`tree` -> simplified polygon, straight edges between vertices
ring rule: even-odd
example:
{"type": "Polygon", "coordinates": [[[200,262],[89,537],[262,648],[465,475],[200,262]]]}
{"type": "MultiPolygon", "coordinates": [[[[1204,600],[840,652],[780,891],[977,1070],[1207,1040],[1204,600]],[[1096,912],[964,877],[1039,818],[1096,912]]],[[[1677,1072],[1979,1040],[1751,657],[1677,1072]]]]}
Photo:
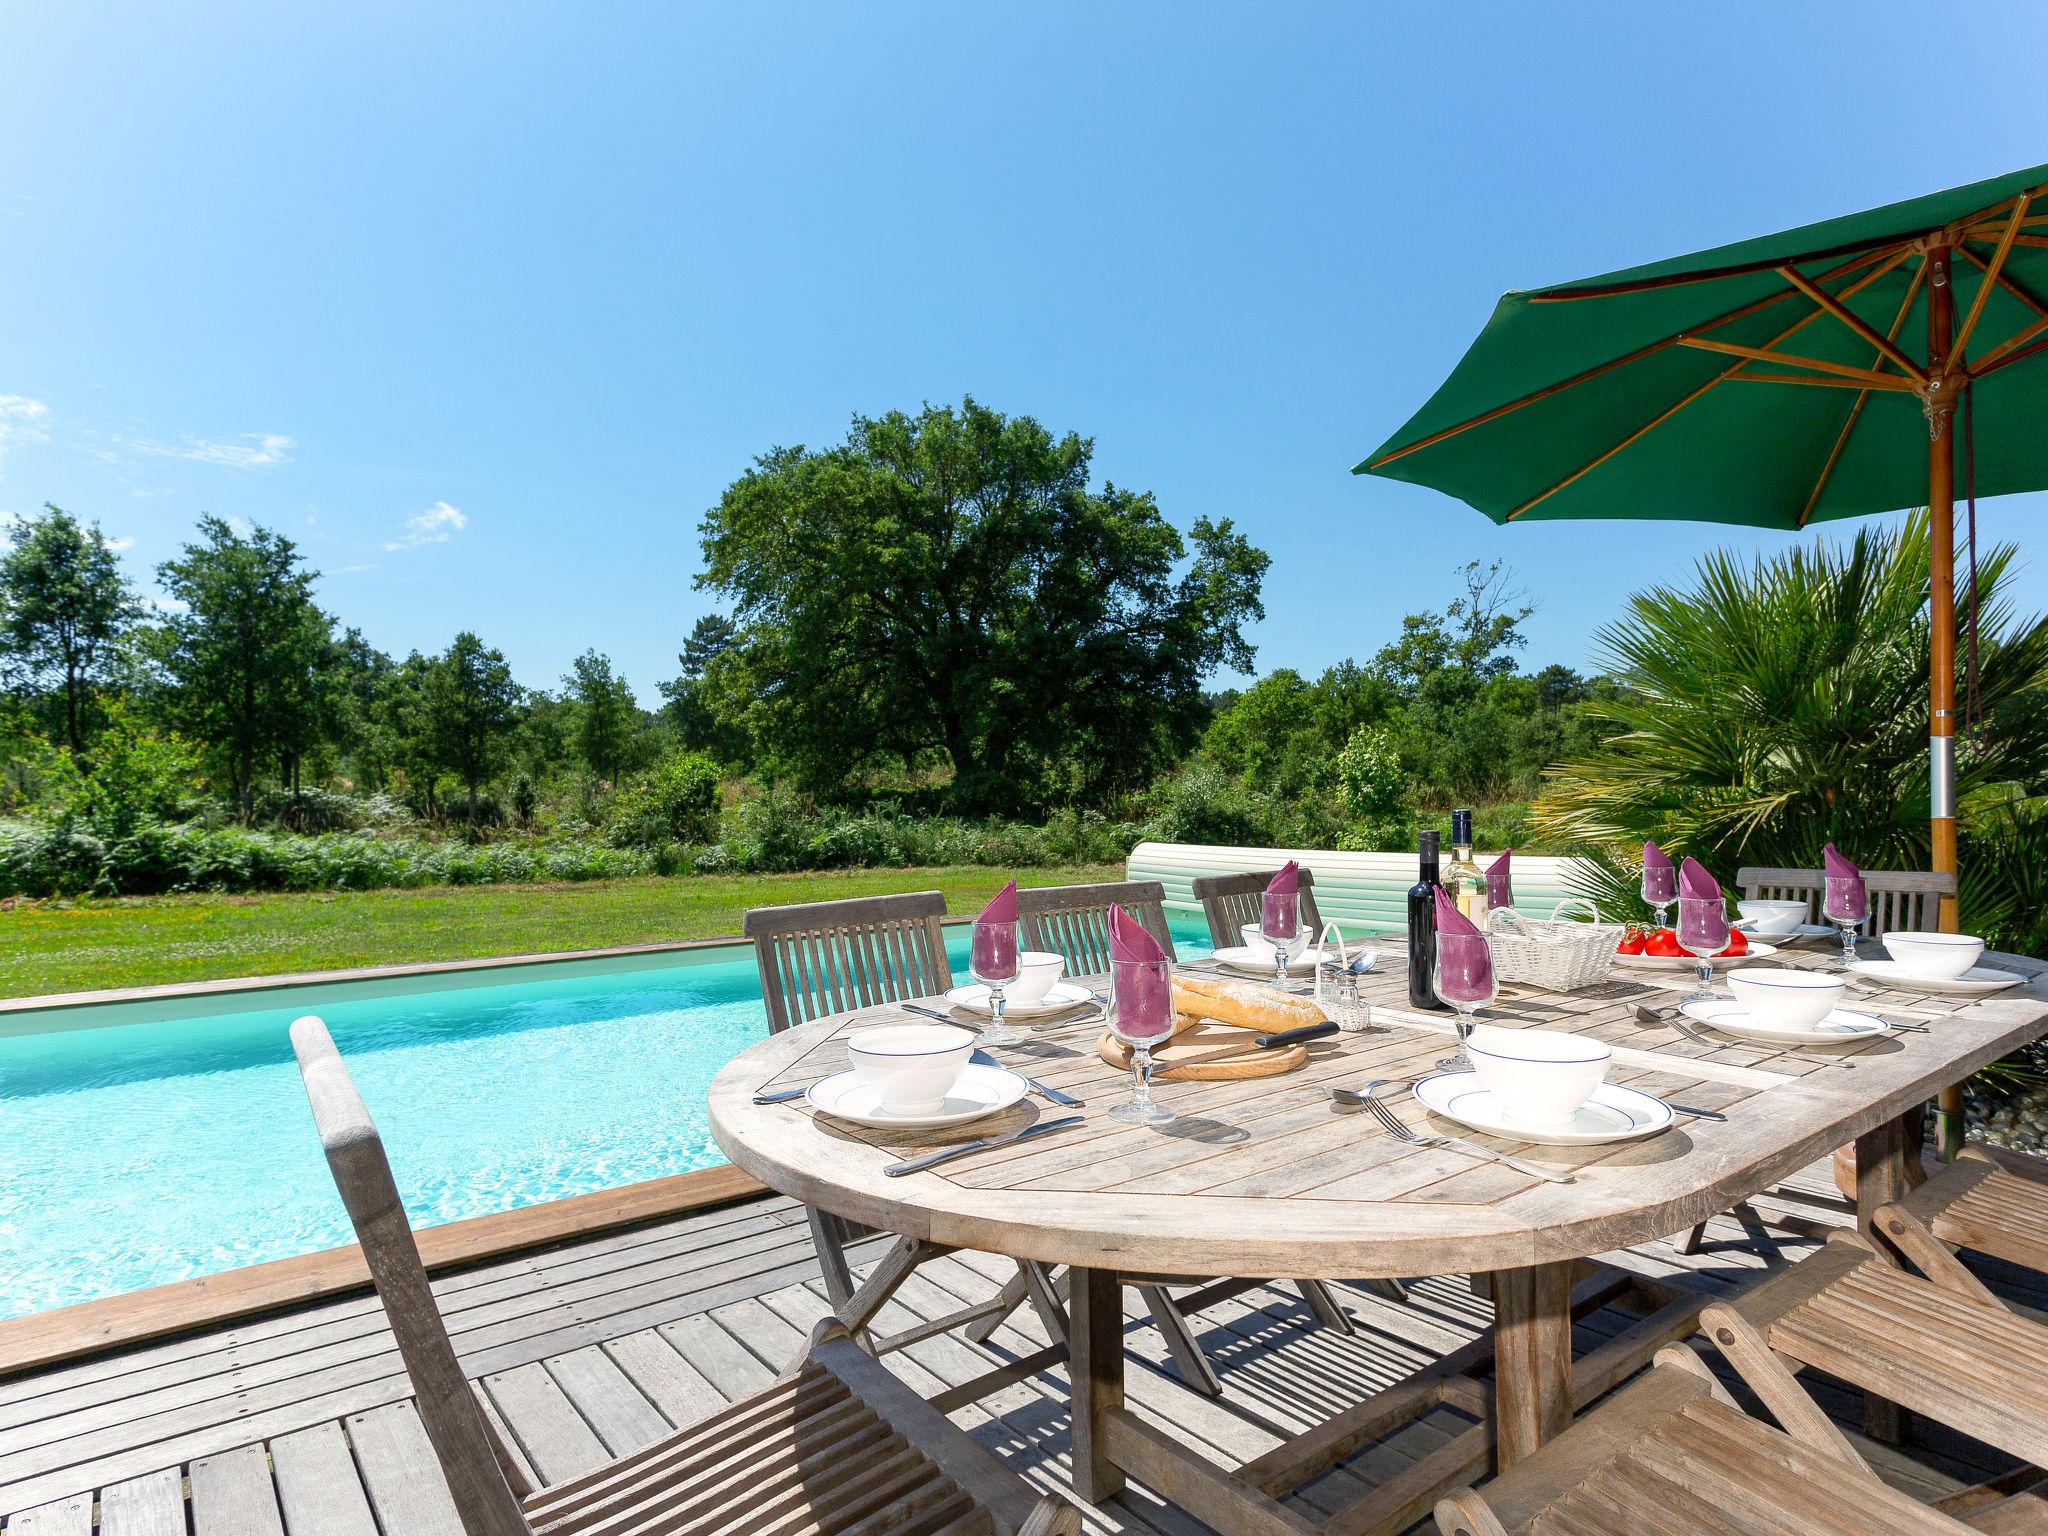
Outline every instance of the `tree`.
{"type": "Polygon", "coordinates": [[[0,559],[0,640],[31,686],[49,687],[60,701],[64,742],[75,756],[84,753],[93,691],[102,681],[116,645],[133,622],[139,607],[119,568],[118,558],[96,524],[86,528],[63,510],[47,503],[43,512],[18,521],[13,544],[0,559]]]}
{"type": "Polygon", "coordinates": [[[563,681],[577,708],[575,735],[577,751],[594,776],[603,781],[615,781],[624,762],[631,737],[639,721],[638,707],[628,682],[614,674],[610,660],[592,649],[577,658],[563,681]]]}
{"type": "Polygon", "coordinates": [[[286,766],[317,739],[322,725],[322,673],[335,659],[330,620],[312,601],[316,573],[306,568],[291,539],[259,526],[245,535],[222,519],[208,515],[199,522],[199,541],[185,546],[181,557],[158,567],[159,581],[184,611],[171,613],[152,640],[152,653],[168,683],[167,711],[186,734],[214,749],[225,762],[242,819],[249,819],[258,760],[275,757],[286,766]]]}
{"type": "Polygon", "coordinates": [[[1527,643],[1520,624],[1536,611],[1523,590],[1513,585],[1513,572],[1498,561],[1487,564],[1473,559],[1458,570],[1463,592],[1439,613],[1425,611],[1404,616],[1401,638],[1383,648],[1375,662],[1381,674],[1411,694],[1433,673],[1453,667],[1472,672],[1481,681],[1514,673],[1514,653],[1527,643]]]}
{"type": "Polygon", "coordinates": [[[500,770],[506,759],[509,738],[516,722],[521,693],[501,652],[485,646],[473,632],[460,632],[445,653],[429,662],[425,670],[424,705],[425,722],[432,745],[432,762],[461,781],[467,793],[467,822],[473,829],[477,823],[479,788],[500,770]]]}
{"type": "Polygon", "coordinates": [[[1006,417],[967,399],[963,404],[854,420],[846,443],[816,452],[801,447],[772,450],[729,487],[701,524],[706,566],[699,583],[731,598],[743,638],[707,668],[723,716],[746,724],[771,757],[814,793],[844,794],[875,769],[935,766],[950,774],[953,806],[965,812],[1013,812],[1144,783],[1190,746],[1205,719],[1201,681],[1219,666],[1250,666],[1244,624],[1263,615],[1258,592],[1268,560],[1224,522],[1196,521],[1188,540],[1167,523],[1149,493],[1089,484],[1094,444],[1072,433],[1058,439],[1031,417],[1006,417]]]}
{"type": "Polygon", "coordinates": [[[714,613],[699,617],[685,641],[679,657],[683,677],[687,679],[701,678],[711,663],[734,648],[740,638],[737,625],[728,617],[714,613]]]}

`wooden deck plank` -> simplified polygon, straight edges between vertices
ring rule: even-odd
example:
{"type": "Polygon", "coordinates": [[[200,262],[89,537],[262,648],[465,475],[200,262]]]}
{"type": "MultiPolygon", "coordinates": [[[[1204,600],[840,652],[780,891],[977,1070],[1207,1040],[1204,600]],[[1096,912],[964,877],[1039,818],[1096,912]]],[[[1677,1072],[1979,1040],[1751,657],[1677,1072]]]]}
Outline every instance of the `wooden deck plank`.
{"type": "Polygon", "coordinates": [[[16,1536],[91,1536],[93,1528],[93,1497],[89,1494],[80,1494],[24,1510],[8,1520],[6,1530],[16,1536]]]}
{"type": "Polygon", "coordinates": [[[106,1486],[100,1490],[99,1536],[186,1536],[187,1521],[181,1468],[170,1468],[151,1474],[106,1486]]]}
{"type": "Polygon", "coordinates": [[[605,1446],[542,1364],[536,1362],[486,1378],[484,1385],[526,1455],[547,1483],[559,1482],[592,1471],[609,1459],[605,1446]]]}
{"type": "Polygon", "coordinates": [[[331,1421],[273,1439],[270,1443],[273,1474],[288,1536],[379,1536],[348,1441],[340,1424],[331,1421]]]}
{"type": "Polygon", "coordinates": [[[646,1445],[674,1427],[599,1346],[587,1346],[542,1363],[613,1457],[646,1445]]]}
{"type": "Polygon", "coordinates": [[[760,1388],[773,1379],[774,1372],[731,1335],[713,1322],[707,1311],[655,1329],[686,1362],[731,1402],[760,1388]]]}
{"type": "Polygon", "coordinates": [[[190,1467],[192,1536],[283,1536],[283,1526],[268,1461],[262,1445],[249,1445],[194,1461],[190,1467]]]}
{"type": "Polygon", "coordinates": [[[383,1536],[463,1536],[460,1519],[423,1426],[411,1402],[392,1404],[349,1417],[346,1424],[368,1497],[383,1536]]]}
{"type": "Polygon", "coordinates": [[[647,1328],[600,1346],[619,1368],[671,1423],[680,1428],[694,1425],[722,1407],[727,1399],[658,1332],[647,1328]]]}

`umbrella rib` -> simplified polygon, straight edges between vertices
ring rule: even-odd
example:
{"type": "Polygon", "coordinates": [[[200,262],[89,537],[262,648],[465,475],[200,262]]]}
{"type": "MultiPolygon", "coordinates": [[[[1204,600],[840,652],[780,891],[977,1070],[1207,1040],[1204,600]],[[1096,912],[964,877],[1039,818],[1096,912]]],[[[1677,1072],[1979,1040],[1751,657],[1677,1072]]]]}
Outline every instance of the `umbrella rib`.
{"type": "Polygon", "coordinates": [[[1968,370],[1971,377],[1976,378],[1995,371],[2007,361],[2007,355],[2048,330],[2048,314],[2036,320],[1970,365],[1968,370]]]}
{"type": "MultiPolygon", "coordinates": [[[[1508,513],[1505,520],[1510,522],[1597,468],[1688,406],[1746,364],[1746,358],[1732,362],[1683,397],[1588,463],[1508,513]]],[[[1850,296],[1883,277],[1906,259],[1909,253],[1901,250],[1845,288],[1842,297],[1850,296]]],[[[1773,337],[1766,345],[1775,347],[1817,319],[1821,312],[1815,311],[1804,315],[1773,337]]]]}
{"type": "Polygon", "coordinates": [[[1729,382],[1754,382],[1860,390],[1881,388],[1895,392],[1918,393],[1910,381],[1891,375],[1871,375],[1862,380],[1832,376],[1744,372],[1737,370],[1727,375],[1729,382]],[[1874,384],[1870,379],[1882,380],[1874,384]]]}
{"type": "MultiPolygon", "coordinates": [[[[1647,344],[1622,356],[1597,365],[1388,452],[1359,467],[1370,471],[1450,438],[1677,344],[1685,337],[1742,319],[1793,297],[1788,291],[1752,301],[1697,325],[1647,344]]],[[[1861,254],[1821,275],[1817,281],[1826,282],[1882,259],[1888,252],[1882,249],[1861,254]]],[[[1902,259],[1911,248],[1903,245],[1895,252],[1902,259]]]]}
{"type": "Polygon", "coordinates": [[[1816,287],[1793,266],[1788,263],[1777,270],[1793,286],[1867,342],[1876,347],[1880,361],[1888,359],[1917,382],[1926,383],[1926,376],[1923,370],[1909,359],[1889,338],[1881,335],[1833,296],[1816,287]]]}
{"type": "Polygon", "coordinates": [[[1996,361],[1981,365],[1972,374],[1973,378],[1981,378],[2048,349],[2048,337],[2044,337],[2016,350],[2002,350],[1996,361]]]}
{"type": "Polygon", "coordinates": [[[1804,356],[1779,353],[1705,338],[1687,336],[1681,339],[1680,345],[1732,355],[1752,361],[1774,363],[1809,369],[1843,378],[1871,388],[1912,390],[1917,382],[1914,378],[1804,356]]]}
{"type": "Polygon", "coordinates": [[[2010,252],[2029,204],[2026,197],[2017,197],[2014,201],[2010,219],[1988,265],[1949,355],[1958,358],[1965,356],[1967,345],[2010,252]]]}
{"type": "MultiPolygon", "coordinates": [[[[2002,271],[1996,277],[1997,284],[2037,315],[2048,316],[2048,303],[2036,295],[2009,273],[2002,271]]],[[[1965,247],[1957,247],[1959,253],[1982,272],[1988,271],[1988,264],[1981,256],[1965,247]]]]}
{"type": "MultiPolygon", "coordinates": [[[[1870,394],[1869,390],[1862,390],[1857,396],[1799,517],[1797,526],[1805,528],[1844,450],[1870,394]]],[[[1895,338],[1901,329],[1926,274],[1925,258],[1915,271],[1887,334],[1888,338],[1895,338]]]]}

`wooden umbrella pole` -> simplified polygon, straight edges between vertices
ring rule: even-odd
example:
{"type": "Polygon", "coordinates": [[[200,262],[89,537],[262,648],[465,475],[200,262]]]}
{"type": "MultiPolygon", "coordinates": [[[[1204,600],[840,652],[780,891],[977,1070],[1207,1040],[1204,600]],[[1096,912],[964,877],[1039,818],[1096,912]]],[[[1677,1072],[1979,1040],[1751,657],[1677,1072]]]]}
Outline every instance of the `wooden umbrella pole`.
{"type": "MultiPolygon", "coordinates": [[[[1954,874],[1958,869],[1955,809],[1954,714],[1955,705],[1954,522],[1954,416],[1959,379],[1951,376],[1949,361],[1955,311],[1949,246],[1931,246],[1926,255],[1928,384],[1924,398],[1930,436],[1929,481],[1930,571],[1930,798],[1932,861],[1935,871],[1954,874]]],[[[1963,1133],[1963,1096],[1960,1084],[1941,1091],[1938,1143],[1946,1159],[1960,1150],[1963,1133]]],[[[1938,926],[1944,932],[1960,931],[1956,896],[1946,895],[1940,899],[1938,926]]]]}

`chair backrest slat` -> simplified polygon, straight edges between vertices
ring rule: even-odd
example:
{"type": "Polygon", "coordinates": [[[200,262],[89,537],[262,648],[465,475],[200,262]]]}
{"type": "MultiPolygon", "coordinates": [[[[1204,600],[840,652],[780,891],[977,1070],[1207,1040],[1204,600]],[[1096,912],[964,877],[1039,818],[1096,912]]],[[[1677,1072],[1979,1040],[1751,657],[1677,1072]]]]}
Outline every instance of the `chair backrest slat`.
{"type": "Polygon", "coordinates": [[[1109,970],[1108,913],[1112,905],[1122,907],[1142,924],[1161,945],[1170,960],[1177,956],[1165,916],[1163,884],[1154,880],[1027,889],[1017,892],[1024,948],[1062,954],[1069,976],[1097,975],[1109,970]]]}
{"type": "MultiPolygon", "coordinates": [[[[1938,901],[1957,892],[1957,876],[1945,872],[1865,870],[1863,876],[1870,899],[1870,913],[1858,931],[1869,937],[1880,937],[1887,932],[1930,929],[1938,916],[1938,901]]],[[[1747,866],[1738,870],[1736,882],[1748,899],[1801,900],[1807,902],[1809,922],[1826,923],[1821,907],[1825,889],[1823,871],[1747,866]]]]}
{"type": "MultiPolygon", "coordinates": [[[[1192,893],[1201,903],[1210,931],[1212,946],[1220,948],[1242,945],[1242,927],[1262,920],[1262,895],[1278,870],[1196,877],[1191,884],[1192,893]]],[[[1314,873],[1305,867],[1299,869],[1301,922],[1320,940],[1322,923],[1313,893],[1314,873]]]]}
{"type": "Polygon", "coordinates": [[[743,931],[755,946],[771,1033],[832,1013],[943,992],[953,985],[939,921],[946,910],[941,892],[924,892],[757,909],[747,914],[743,931]]]}
{"type": "Polygon", "coordinates": [[[416,1395],[419,1415],[449,1486],[466,1536],[533,1536],[498,1458],[489,1427],[464,1375],[437,1307],[378,1132],[322,1020],[308,1015],[291,1025],[290,1035],[322,1145],[416,1395]]]}

